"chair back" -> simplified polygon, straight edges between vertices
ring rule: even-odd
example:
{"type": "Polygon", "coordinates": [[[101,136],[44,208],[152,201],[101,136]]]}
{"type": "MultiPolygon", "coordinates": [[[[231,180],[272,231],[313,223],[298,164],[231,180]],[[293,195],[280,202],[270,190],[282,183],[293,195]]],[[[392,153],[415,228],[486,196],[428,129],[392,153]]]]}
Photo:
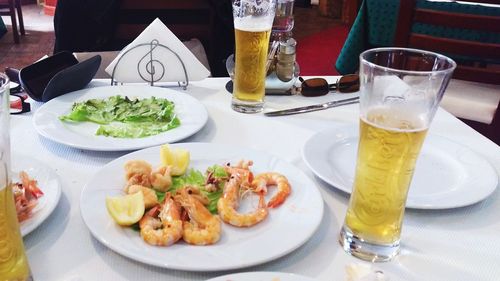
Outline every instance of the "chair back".
{"type": "Polygon", "coordinates": [[[20,41],[18,34],[25,35],[25,32],[21,4],[21,0],[0,0],[0,16],[10,16],[11,20],[12,30],[14,41],[17,45],[20,41]],[[17,19],[16,16],[16,9],[17,11],[17,19]],[[19,28],[19,33],[18,32],[18,26],[19,28]],[[19,27],[18,25],[18,20],[19,22],[19,27]]]}
{"type": "MultiPolygon", "coordinates": [[[[445,9],[425,9],[426,2],[421,0],[400,0],[398,20],[394,41],[395,45],[403,47],[410,47],[442,53],[451,57],[458,63],[452,78],[482,83],[500,85],[500,0],[464,0],[465,3],[447,2],[442,5],[447,5],[445,9]],[[488,10],[486,14],[457,12],[457,10],[478,10],[488,10]],[[476,6],[471,6],[479,3],[486,4],[490,7],[476,6]]],[[[466,119],[461,119],[466,123],[500,145],[500,100],[495,104],[491,103],[487,106],[496,106],[491,122],[488,124],[466,119]]],[[[498,92],[490,92],[491,96],[498,95],[498,92]]],[[[468,104],[470,96],[463,103],[468,104]]],[[[472,101],[468,110],[474,105],[472,101]]]]}
{"type": "Polygon", "coordinates": [[[181,41],[187,41],[193,38],[199,39],[202,43],[206,51],[208,59],[211,60],[214,50],[213,43],[213,39],[215,11],[207,0],[185,0],[181,1],[173,0],[122,0],[120,8],[118,12],[116,25],[114,35],[113,44],[115,49],[121,49],[135,39],[155,18],[159,18],[181,41]]]}
{"type": "MultiPolygon", "coordinates": [[[[454,78],[464,80],[494,84],[500,84],[500,16],[495,16],[464,13],[449,11],[419,8],[416,0],[400,0],[400,5],[397,28],[394,42],[398,46],[424,49],[445,54],[453,58],[458,65],[454,73],[454,78]],[[433,35],[420,33],[414,29],[418,24],[431,26],[443,30],[451,30],[455,34],[461,30],[478,34],[465,39],[446,38],[437,32],[433,35]]],[[[467,0],[462,2],[469,2],[489,4],[499,4],[498,0],[467,0]]],[[[464,3],[448,3],[454,5],[473,5],[464,3]]],[[[500,5],[496,8],[500,10],[500,5]]]]}

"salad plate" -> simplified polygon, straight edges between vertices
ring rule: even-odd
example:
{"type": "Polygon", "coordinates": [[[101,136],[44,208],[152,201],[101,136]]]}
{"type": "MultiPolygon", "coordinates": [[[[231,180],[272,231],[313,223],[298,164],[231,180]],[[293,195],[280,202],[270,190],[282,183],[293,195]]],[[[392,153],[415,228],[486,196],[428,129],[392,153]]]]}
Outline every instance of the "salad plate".
{"type": "MultiPolygon", "coordinates": [[[[442,209],[462,207],[476,203],[488,197],[496,188],[498,184],[498,175],[490,163],[478,154],[466,147],[446,138],[430,134],[426,138],[419,156],[408,195],[406,207],[417,209],[442,209]]],[[[317,133],[310,138],[303,147],[302,154],[304,160],[313,173],[327,183],[344,192],[351,193],[354,180],[359,134],[357,127],[352,126],[332,129],[317,133]]]]}
{"type": "Polygon", "coordinates": [[[24,236],[30,233],[45,221],[54,210],[57,205],[61,195],[61,185],[58,177],[54,170],[49,167],[45,164],[29,156],[18,154],[12,154],[12,160],[13,182],[18,182],[18,175],[20,171],[25,171],[32,179],[36,180],[40,189],[44,194],[39,198],[36,206],[32,212],[32,217],[29,218],[20,223],[21,234],[24,236]]]}
{"type": "Polygon", "coordinates": [[[69,146],[82,149],[100,151],[121,151],[134,150],[166,143],[171,143],[179,141],[196,133],[205,125],[208,119],[208,112],[200,101],[186,93],[170,89],[140,85],[129,85],[125,86],[112,86],[89,88],[66,94],[53,99],[41,106],[34,115],[33,121],[36,131],[45,138],[69,146]],[[82,102],[92,99],[104,99],[117,95],[141,99],[153,97],[164,98],[174,103],[175,107],[174,112],[180,121],[180,126],[152,136],[137,138],[119,138],[96,135],[99,124],[88,122],[63,122],[59,118],[70,113],[75,102],[82,102]]]}
{"type": "Polygon", "coordinates": [[[281,257],[293,251],[309,240],[319,226],[323,215],[323,201],[321,195],[314,182],[300,170],[291,164],[267,153],[251,149],[228,145],[205,143],[179,143],[170,145],[173,148],[183,148],[190,151],[191,159],[189,167],[201,171],[215,164],[223,165],[228,162],[233,163],[243,159],[253,161],[252,171],[256,174],[272,171],[280,173],[287,177],[292,187],[292,192],[281,206],[269,210],[269,216],[263,221],[251,227],[239,228],[223,223],[221,238],[216,244],[205,246],[193,246],[180,241],[168,247],[151,246],[145,243],[140,236],[139,232],[129,227],[122,227],[115,223],[106,210],[105,197],[124,195],[123,188],[126,183],[124,177],[124,164],[130,160],[144,160],[157,167],[160,163],[160,146],[139,150],[123,156],[103,166],[83,188],[80,199],[80,209],[83,220],[94,237],[110,249],[124,256],[143,263],[165,268],[192,271],[212,271],[236,269],[264,263],[281,257]],[[275,241],[280,237],[287,237],[278,243],[275,241]]]}
{"type": "Polygon", "coordinates": [[[206,280],[207,281],[315,281],[316,279],[311,278],[304,276],[291,273],[273,272],[246,272],[240,273],[230,274],[213,278],[206,280]]]}

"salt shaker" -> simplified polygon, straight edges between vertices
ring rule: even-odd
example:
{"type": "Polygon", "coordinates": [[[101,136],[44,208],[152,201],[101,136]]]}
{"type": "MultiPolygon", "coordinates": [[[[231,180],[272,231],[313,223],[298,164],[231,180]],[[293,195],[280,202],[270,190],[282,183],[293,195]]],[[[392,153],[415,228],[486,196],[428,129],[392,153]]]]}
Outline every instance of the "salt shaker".
{"type": "Polygon", "coordinates": [[[279,79],[284,82],[288,82],[294,78],[294,69],[296,57],[296,48],[297,42],[293,38],[289,38],[288,40],[280,42],[277,62],[276,67],[276,74],[279,79]]]}

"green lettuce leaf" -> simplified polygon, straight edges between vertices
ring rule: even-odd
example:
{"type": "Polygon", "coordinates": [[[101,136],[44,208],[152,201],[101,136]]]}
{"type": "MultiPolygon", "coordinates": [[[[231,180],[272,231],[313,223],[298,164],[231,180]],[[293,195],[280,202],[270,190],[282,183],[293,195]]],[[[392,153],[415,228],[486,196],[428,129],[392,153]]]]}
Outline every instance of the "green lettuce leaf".
{"type": "Polygon", "coordinates": [[[212,172],[214,177],[220,179],[218,178],[223,178],[228,177],[228,175],[225,170],[223,166],[219,165],[214,165],[208,168],[207,167],[207,172],[212,172]]]}
{"type": "Polygon", "coordinates": [[[217,203],[220,198],[221,197],[223,192],[221,188],[220,190],[219,190],[215,192],[208,192],[204,190],[202,190],[202,193],[209,199],[209,203],[208,206],[206,206],[209,211],[213,214],[217,214],[218,212],[217,207],[217,203]]]}
{"type": "Polygon", "coordinates": [[[66,122],[92,122],[102,125],[96,130],[96,135],[100,135],[121,138],[138,138],[150,136],[158,134],[180,126],[180,121],[174,112],[175,107],[174,103],[166,99],[153,97],[139,100],[117,95],[104,99],[92,99],[82,102],[78,102],[73,104],[71,112],[67,115],[60,116],[59,119],[66,122]]]}
{"type": "Polygon", "coordinates": [[[187,185],[189,185],[194,186],[199,188],[203,186],[205,182],[205,177],[202,172],[192,169],[188,169],[184,175],[180,176],[176,176],[172,177],[172,185],[169,190],[173,193],[179,189],[187,185]]]}

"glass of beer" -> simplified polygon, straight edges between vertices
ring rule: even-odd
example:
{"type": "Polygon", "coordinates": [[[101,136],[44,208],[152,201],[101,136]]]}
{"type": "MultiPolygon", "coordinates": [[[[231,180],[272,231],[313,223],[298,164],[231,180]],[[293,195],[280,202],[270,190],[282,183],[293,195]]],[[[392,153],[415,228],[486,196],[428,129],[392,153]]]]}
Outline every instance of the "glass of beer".
{"type": "Polygon", "coordinates": [[[235,35],[235,60],[234,81],[232,104],[232,108],[236,111],[246,113],[254,113],[263,111],[265,93],[266,65],[270,34],[275,14],[276,0],[232,0],[235,35]]]}
{"type": "Polygon", "coordinates": [[[32,280],[28,263],[24,248],[23,241],[20,231],[14,199],[10,171],[10,151],[9,130],[10,108],[9,80],[7,76],[2,73],[0,73],[0,136],[0,280],[32,280]]]}
{"type": "Polygon", "coordinates": [[[406,201],[416,162],[429,127],[456,65],[454,61],[447,57],[436,53],[416,49],[394,48],[378,48],[363,52],[360,56],[360,132],[354,183],[344,223],[339,236],[340,243],[346,252],[361,259],[372,261],[389,261],[399,253],[402,225],[406,201]]]}

